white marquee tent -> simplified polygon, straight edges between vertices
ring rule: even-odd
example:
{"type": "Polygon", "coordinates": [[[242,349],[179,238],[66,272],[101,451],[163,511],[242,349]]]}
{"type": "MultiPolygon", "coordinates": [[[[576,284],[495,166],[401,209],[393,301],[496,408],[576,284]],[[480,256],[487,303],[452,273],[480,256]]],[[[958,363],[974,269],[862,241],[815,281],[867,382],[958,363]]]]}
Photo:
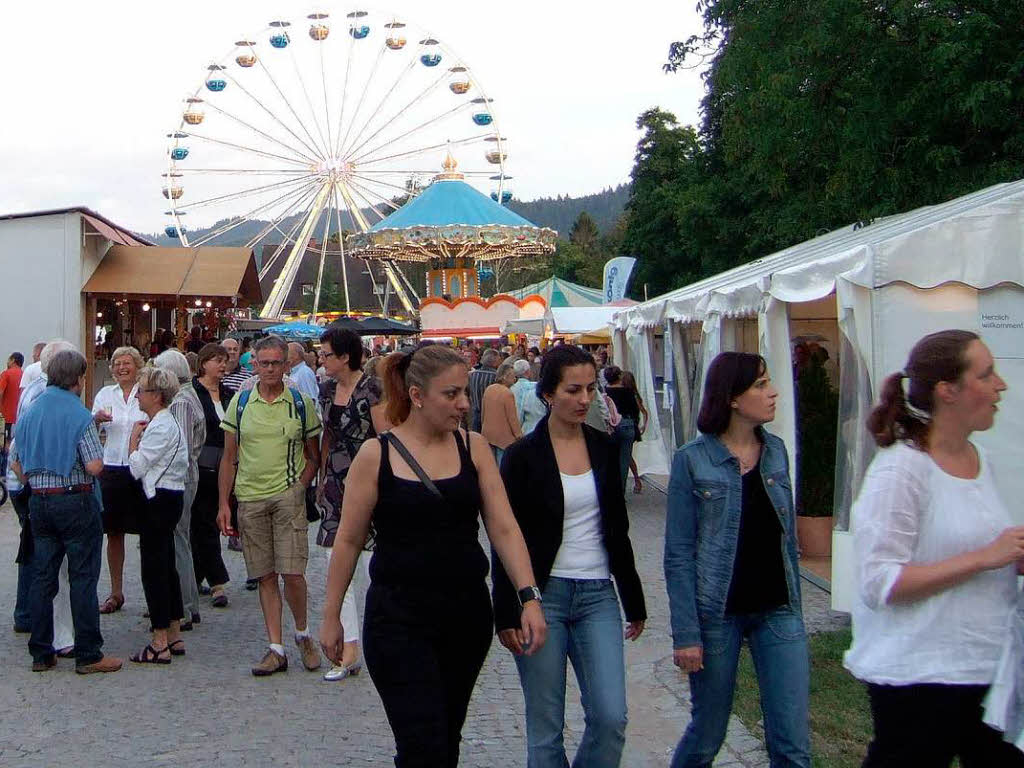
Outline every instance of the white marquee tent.
{"type": "MultiPolygon", "coordinates": [[[[953,327],[979,331],[997,359],[997,368],[1009,385],[995,428],[974,438],[988,450],[1005,500],[1024,498],[1024,442],[1019,438],[1024,430],[1024,180],[992,187],[942,204],[841,229],[616,313],[614,321],[616,363],[634,371],[646,401],[655,403],[654,337],[661,333],[672,352],[665,374],[672,410],[650,415],[670,422],[664,430],[649,429],[635,455],[641,472],[668,472],[670,451],[693,436],[704,371],[713,356],[724,350],[758,351],[766,358],[781,396],[772,430],[785,439],[795,467],[794,400],[791,361],[792,339],[806,332],[833,337],[838,354],[840,402],[833,553],[833,606],[848,611],[853,595],[850,506],[875,447],[863,424],[884,376],[902,369],[911,346],[926,333],[953,327]]],[[[1011,510],[1024,523],[1024,507],[1011,510]]]]}

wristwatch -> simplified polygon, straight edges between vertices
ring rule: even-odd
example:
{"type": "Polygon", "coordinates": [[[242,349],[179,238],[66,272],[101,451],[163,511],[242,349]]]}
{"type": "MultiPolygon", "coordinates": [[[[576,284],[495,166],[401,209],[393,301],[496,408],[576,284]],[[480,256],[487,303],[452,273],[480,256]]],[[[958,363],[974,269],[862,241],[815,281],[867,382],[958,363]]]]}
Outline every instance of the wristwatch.
{"type": "Polygon", "coordinates": [[[542,596],[538,587],[532,585],[523,588],[517,592],[520,605],[524,607],[527,602],[534,600],[542,603],[542,596]]]}

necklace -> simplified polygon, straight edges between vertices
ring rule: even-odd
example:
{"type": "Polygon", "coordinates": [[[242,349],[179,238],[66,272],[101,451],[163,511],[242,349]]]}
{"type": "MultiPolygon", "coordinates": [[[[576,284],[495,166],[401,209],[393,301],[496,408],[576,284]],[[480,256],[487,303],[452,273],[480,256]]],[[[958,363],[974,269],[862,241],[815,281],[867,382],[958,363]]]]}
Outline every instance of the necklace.
{"type": "Polygon", "coordinates": [[[756,442],[752,457],[748,458],[741,455],[739,451],[735,450],[723,441],[723,443],[732,456],[736,459],[739,465],[741,476],[752,470],[756,465],[760,457],[761,449],[761,445],[756,442]]]}

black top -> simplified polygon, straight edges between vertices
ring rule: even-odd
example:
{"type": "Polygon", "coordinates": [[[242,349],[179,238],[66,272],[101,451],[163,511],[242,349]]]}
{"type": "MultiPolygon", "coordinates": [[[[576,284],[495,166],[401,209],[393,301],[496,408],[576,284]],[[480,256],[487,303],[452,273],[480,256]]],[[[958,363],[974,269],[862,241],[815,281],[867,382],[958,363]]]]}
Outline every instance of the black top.
{"type": "Polygon", "coordinates": [[[632,390],[621,386],[609,386],[605,390],[608,396],[613,400],[620,415],[624,418],[629,418],[638,424],[640,414],[638,402],[635,395],[632,390]]]}
{"type": "Polygon", "coordinates": [[[463,590],[474,584],[483,584],[488,570],[487,558],[480,545],[478,518],[482,503],[477,472],[460,430],[454,436],[460,458],[460,472],[454,476],[433,481],[445,499],[440,501],[419,481],[396,477],[392,470],[387,439],[380,435],[381,457],[378,479],[378,500],[373,512],[375,535],[374,553],[370,565],[372,583],[396,588],[429,590],[440,596],[445,588],[463,590]]]}
{"type": "MultiPolygon", "coordinates": [[[[224,444],[224,431],[220,428],[221,420],[217,413],[210,393],[197,377],[193,377],[192,385],[203,407],[206,424],[206,439],[204,445],[222,448],[224,444]]],[[[226,410],[232,398],[231,393],[220,383],[220,399],[222,408],[226,410]]]]}
{"type": "MultiPolygon", "coordinates": [[[[533,431],[506,449],[501,466],[501,472],[511,506],[526,542],[538,588],[544,589],[562,541],[564,525],[564,499],[562,483],[545,415],[533,431]]],[[[629,527],[621,475],[618,470],[619,449],[609,436],[584,424],[583,430],[592,471],[596,480],[603,542],[608,555],[610,571],[615,581],[627,621],[646,620],[646,611],[641,582],[637,572],[628,531],[629,527]]],[[[497,631],[519,627],[519,604],[516,592],[498,558],[492,554],[493,599],[497,631]]]]}
{"type": "Polygon", "coordinates": [[[730,614],[745,614],[771,610],[788,603],[788,596],[781,544],[783,530],[778,516],[765,489],[759,462],[757,466],[742,477],[742,503],[740,525],[732,578],[726,604],[726,612],[730,614]]]}

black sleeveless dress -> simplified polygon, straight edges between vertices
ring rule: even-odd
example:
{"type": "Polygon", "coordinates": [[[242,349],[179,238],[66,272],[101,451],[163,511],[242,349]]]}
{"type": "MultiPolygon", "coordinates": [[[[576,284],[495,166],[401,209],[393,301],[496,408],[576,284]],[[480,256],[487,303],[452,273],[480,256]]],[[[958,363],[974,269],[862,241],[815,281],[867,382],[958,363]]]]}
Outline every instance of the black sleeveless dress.
{"type": "Polygon", "coordinates": [[[396,738],[396,768],[457,766],[461,731],[472,692],[493,638],[493,622],[490,596],[485,582],[489,562],[479,542],[480,491],[477,472],[461,430],[453,433],[460,459],[459,474],[433,481],[445,499],[437,499],[421,482],[396,477],[392,472],[388,440],[381,435],[381,461],[378,479],[378,501],[373,513],[375,548],[370,565],[371,585],[367,593],[363,632],[364,658],[396,738]]]}

